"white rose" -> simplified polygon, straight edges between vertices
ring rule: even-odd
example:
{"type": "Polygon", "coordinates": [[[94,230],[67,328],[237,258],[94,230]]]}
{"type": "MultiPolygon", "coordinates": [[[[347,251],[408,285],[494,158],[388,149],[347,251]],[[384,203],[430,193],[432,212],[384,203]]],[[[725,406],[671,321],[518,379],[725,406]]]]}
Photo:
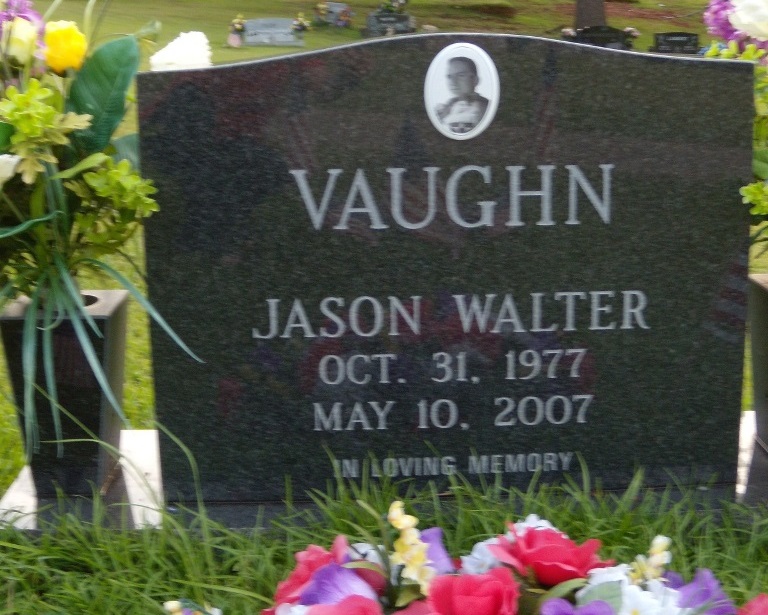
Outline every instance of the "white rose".
{"type": "Polygon", "coordinates": [[[494,537],[481,542],[474,545],[469,555],[465,556],[461,556],[462,566],[462,572],[469,574],[483,574],[494,568],[501,566],[499,561],[490,551],[486,545],[497,543],[498,539],[494,537]]]}
{"type": "Polygon", "coordinates": [[[158,71],[205,68],[211,66],[211,50],[209,42],[204,33],[195,31],[183,33],[166,46],[151,56],[149,60],[151,71],[158,71]]]}
{"type": "Polygon", "coordinates": [[[734,28],[747,34],[751,37],[762,40],[768,40],[768,4],[763,0],[732,0],[733,9],[728,17],[734,28]]]}

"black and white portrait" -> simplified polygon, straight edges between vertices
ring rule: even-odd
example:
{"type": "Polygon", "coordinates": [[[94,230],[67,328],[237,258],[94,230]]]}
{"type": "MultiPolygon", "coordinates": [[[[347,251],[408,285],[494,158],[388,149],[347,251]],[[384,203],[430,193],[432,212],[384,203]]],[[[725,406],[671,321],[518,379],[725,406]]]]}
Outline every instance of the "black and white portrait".
{"type": "Polygon", "coordinates": [[[475,45],[467,43],[457,43],[447,47],[437,54],[427,72],[424,89],[425,106],[429,117],[433,124],[442,134],[453,139],[464,140],[472,138],[483,132],[494,119],[499,99],[499,78],[495,65],[487,53],[475,45]]]}

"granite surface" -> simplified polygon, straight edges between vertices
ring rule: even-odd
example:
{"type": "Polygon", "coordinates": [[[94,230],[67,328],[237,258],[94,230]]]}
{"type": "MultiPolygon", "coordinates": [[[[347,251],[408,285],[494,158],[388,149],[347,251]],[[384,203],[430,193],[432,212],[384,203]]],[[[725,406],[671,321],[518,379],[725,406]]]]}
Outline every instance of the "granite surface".
{"type": "MultiPolygon", "coordinates": [[[[150,299],[205,363],[195,363],[156,329],[152,339],[159,420],[187,445],[198,461],[205,499],[223,504],[281,500],[289,480],[296,497],[336,476],[449,481],[453,473],[525,487],[538,471],[545,482],[580,473],[582,465],[607,488],[622,488],[642,466],[651,485],[708,481],[730,490],[736,482],[746,294],[747,213],[737,190],[751,176],[752,68],[747,64],[642,54],[511,35],[433,35],[374,40],[326,51],[202,70],[139,75],[142,170],[158,184],[161,212],[148,221],[146,234],[150,299]],[[484,63],[476,93],[489,100],[481,125],[456,134],[434,122],[444,91],[444,65],[429,71],[439,53],[454,43],[479,58],[485,53],[498,74],[497,97],[484,63]]],[[[193,477],[183,451],[167,438],[161,441],[164,486],[169,500],[194,499],[193,477]]]]}

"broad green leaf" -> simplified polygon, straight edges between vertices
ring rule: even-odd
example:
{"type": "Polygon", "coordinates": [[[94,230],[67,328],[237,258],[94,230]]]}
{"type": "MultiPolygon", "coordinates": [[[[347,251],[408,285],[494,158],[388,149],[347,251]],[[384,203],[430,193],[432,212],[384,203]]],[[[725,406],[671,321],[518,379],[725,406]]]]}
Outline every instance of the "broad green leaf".
{"type": "Polygon", "coordinates": [[[422,597],[420,590],[418,585],[406,585],[402,586],[397,598],[395,605],[397,607],[403,607],[422,597]]]}
{"type": "Polygon", "coordinates": [[[98,48],[86,61],[72,84],[67,104],[67,111],[94,116],[90,127],[72,133],[72,139],[78,148],[86,154],[102,151],[108,144],[115,130],[124,117],[126,94],[139,67],[139,50],[137,40],[132,37],[124,37],[106,43],[98,48]]]}
{"type": "Polygon", "coordinates": [[[753,152],[753,172],[755,176],[763,180],[768,179],[768,149],[760,149],[753,152]]]}
{"type": "Polygon", "coordinates": [[[4,122],[0,122],[0,153],[7,151],[10,144],[10,137],[15,133],[15,128],[10,124],[4,122]]]}
{"type": "Polygon", "coordinates": [[[622,602],[622,587],[620,581],[613,581],[598,584],[590,587],[581,594],[578,600],[578,604],[581,605],[597,600],[601,600],[610,604],[614,611],[618,613],[621,608],[622,602]]]}
{"type": "Polygon", "coordinates": [[[140,173],[139,152],[139,142],[137,133],[132,133],[113,140],[111,143],[115,151],[113,157],[116,162],[126,159],[136,171],[140,173]]]}
{"type": "Polygon", "coordinates": [[[544,594],[541,598],[541,602],[554,598],[563,598],[569,595],[575,591],[586,585],[586,579],[582,578],[577,578],[566,581],[554,586],[548,590],[544,594]]]}

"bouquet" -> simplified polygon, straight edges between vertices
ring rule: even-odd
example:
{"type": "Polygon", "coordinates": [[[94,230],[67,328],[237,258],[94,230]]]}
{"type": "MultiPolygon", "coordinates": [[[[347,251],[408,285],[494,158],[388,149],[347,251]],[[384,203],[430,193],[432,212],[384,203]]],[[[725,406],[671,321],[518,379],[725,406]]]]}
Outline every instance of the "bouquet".
{"type": "Polygon", "coordinates": [[[670,539],[657,535],[647,553],[626,564],[599,558],[600,541],[592,538],[579,545],[547,521],[534,515],[508,526],[506,533],[476,544],[469,553],[454,561],[444,548],[441,527],[417,530],[418,518],[405,513],[402,501],[392,503],[385,521],[381,520],[382,541],[350,544],[345,536],[338,535],[329,551],[314,544],[295,556],[297,565],[288,578],[277,585],[273,607],[264,610],[261,615],[379,615],[396,612],[406,615],[732,615],[765,615],[768,611],[768,594],[759,595],[738,611],[710,570],[701,568],[689,582],[667,568],[671,561],[670,539]]]}

